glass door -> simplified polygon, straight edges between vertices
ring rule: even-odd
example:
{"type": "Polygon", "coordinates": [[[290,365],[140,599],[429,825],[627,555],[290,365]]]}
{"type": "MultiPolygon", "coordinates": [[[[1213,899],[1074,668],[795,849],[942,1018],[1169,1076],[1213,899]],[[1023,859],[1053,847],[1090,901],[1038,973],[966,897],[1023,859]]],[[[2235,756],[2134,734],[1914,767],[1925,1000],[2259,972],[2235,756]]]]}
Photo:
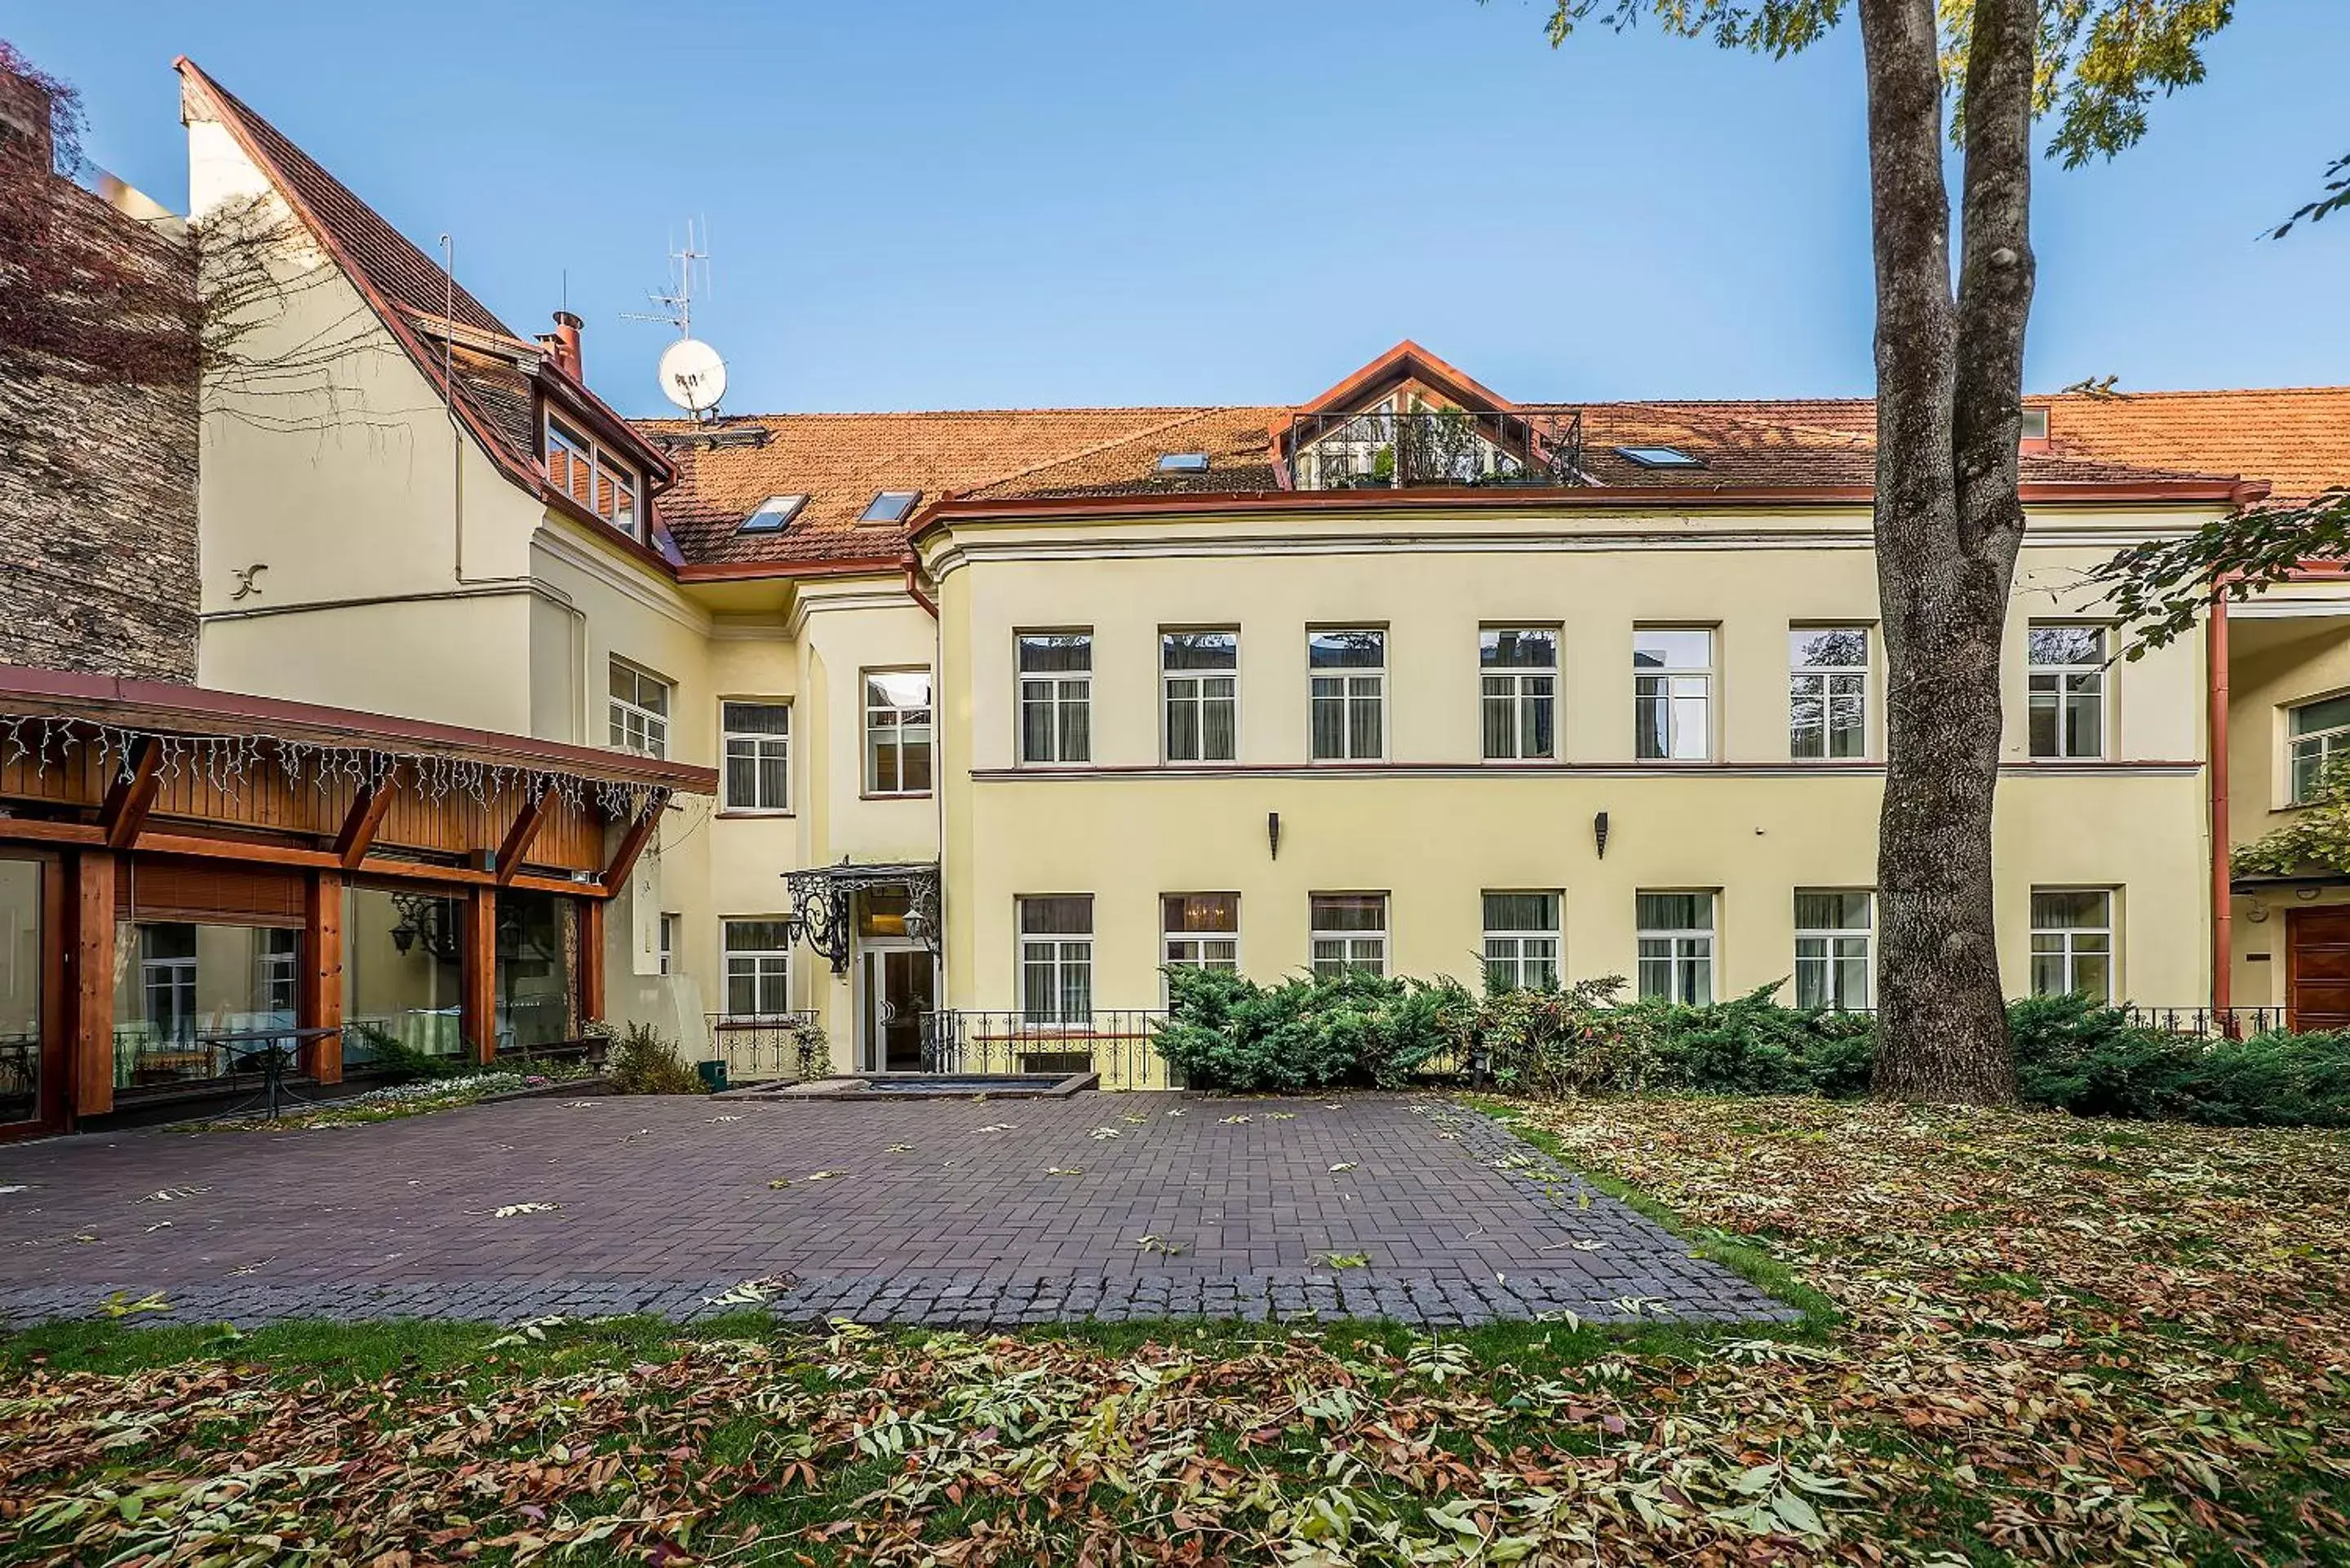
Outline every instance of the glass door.
{"type": "Polygon", "coordinates": [[[64,939],[57,908],[63,893],[54,861],[27,858],[0,858],[0,1128],[11,1137],[57,1129],[63,1123],[64,1043],[57,1016],[59,1000],[52,944],[64,939]]]}
{"type": "Polygon", "coordinates": [[[867,948],[862,953],[861,999],[863,1067],[868,1072],[920,1072],[923,1068],[920,1035],[920,1018],[936,1005],[934,957],[923,948],[867,948]]]}

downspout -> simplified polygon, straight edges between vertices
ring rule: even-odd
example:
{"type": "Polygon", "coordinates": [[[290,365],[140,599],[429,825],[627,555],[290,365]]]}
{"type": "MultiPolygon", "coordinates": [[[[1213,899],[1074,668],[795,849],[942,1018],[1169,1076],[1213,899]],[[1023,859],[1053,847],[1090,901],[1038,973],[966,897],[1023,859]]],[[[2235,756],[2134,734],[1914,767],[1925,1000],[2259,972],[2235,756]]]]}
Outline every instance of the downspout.
{"type": "Polygon", "coordinates": [[[2227,602],[2225,587],[2215,587],[2207,623],[2207,664],[2209,705],[2207,745],[2210,805],[2211,954],[2211,1005],[2223,1032],[2231,1001],[2231,904],[2229,819],[2230,654],[2227,602]]]}
{"type": "Polygon", "coordinates": [[[945,1012],[948,997],[946,954],[949,891],[944,875],[946,821],[945,806],[946,774],[942,765],[944,726],[939,722],[939,700],[943,680],[943,629],[938,604],[919,585],[920,556],[910,548],[904,561],[906,592],[933,619],[934,636],[932,670],[932,721],[934,753],[933,799],[936,839],[939,853],[938,898],[938,960],[934,981],[933,1012],[945,1012]]]}

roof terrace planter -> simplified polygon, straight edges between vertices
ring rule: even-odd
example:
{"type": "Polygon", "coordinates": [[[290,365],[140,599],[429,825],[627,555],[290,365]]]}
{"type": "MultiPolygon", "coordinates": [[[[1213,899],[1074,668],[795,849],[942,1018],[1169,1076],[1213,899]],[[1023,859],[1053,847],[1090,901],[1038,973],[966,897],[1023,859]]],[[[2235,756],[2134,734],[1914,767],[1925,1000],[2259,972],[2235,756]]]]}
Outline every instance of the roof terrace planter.
{"type": "Polygon", "coordinates": [[[1415,412],[1327,410],[1298,414],[1280,443],[1298,490],[1380,489],[1438,486],[1563,487],[1588,484],[1580,468],[1582,436],[1580,414],[1541,416],[1538,420],[1503,410],[1449,410],[1415,412]]]}

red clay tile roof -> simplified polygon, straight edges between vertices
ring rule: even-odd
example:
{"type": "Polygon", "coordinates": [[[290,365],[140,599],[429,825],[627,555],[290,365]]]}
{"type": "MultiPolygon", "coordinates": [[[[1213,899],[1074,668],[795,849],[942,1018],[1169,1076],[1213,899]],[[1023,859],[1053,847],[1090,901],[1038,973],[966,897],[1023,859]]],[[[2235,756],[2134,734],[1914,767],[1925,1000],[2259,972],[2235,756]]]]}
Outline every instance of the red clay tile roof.
{"type": "Polygon", "coordinates": [[[2056,395],[2027,401],[2049,405],[2051,450],[2165,469],[2187,466],[2269,480],[2274,500],[2306,500],[2329,488],[2350,483],[2350,387],[2056,395]]]}
{"type": "MultiPolygon", "coordinates": [[[[559,386],[562,397],[585,404],[615,431],[628,431],[628,422],[585,388],[548,369],[539,346],[518,336],[435,262],[278,130],[184,57],[177,61],[190,117],[217,119],[283,195],[293,212],[343,268],[435,388],[442,384],[442,342],[456,329],[448,359],[452,399],[489,455],[534,493],[546,477],[539,451],[538,395],[547,384],[559,386]]],[[[648,447],[631,455],[659,474],[662,463],[648,447]]]]}

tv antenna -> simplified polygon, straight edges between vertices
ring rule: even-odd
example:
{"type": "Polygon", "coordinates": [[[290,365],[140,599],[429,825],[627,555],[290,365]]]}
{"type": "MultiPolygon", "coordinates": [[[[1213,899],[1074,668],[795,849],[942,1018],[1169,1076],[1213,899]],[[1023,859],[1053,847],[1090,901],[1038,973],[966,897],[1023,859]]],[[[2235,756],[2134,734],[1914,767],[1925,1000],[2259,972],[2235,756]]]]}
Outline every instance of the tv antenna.
{"type": "Polygon", "coordinates": [[[694,220],[687,220],[684,244],[671,249],[671,275],[668,290],[648,296],[660,311],[623,313],[625,318],[665,323],[677,328],[680,336],[661,355],[657,375],[666,398],[697,421],[714,417],[727,384],[724,362],[714,348],[693,337],[691,314],[697,278],[705,293],[712,292],[707,221],[702,219],[698,235],[694,220]]]}

